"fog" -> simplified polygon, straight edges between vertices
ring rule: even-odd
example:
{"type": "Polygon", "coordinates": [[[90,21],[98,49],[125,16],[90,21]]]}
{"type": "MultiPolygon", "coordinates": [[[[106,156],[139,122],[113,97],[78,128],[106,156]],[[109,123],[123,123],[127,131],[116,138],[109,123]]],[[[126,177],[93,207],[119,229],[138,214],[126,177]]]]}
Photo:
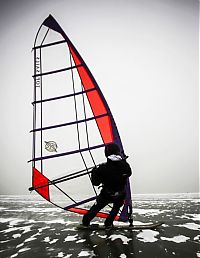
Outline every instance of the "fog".
{"type": "Polygon", "coordinates": [[[132,193],[166,193],[199,192],[198,147],[198,50],[199,2],[192,0],[131,0],[121,1],[61,0],[57,1],[49,0],[38,1],[26,0],[8,0],[1,3],[0,16],[0,51],[1,61],[0,94],[1,99],[0,106],[1,127],[0,142],[0,194],[29,194],[28,189],[31,185],[32,176],[31,164],[26,162],[31,159],[32,151],[32,138],[29,132],[32,128],[32,103],[33,83],[32,77],[33,71],[33,57],[31,51],[38,28],[46,17],[51,13],[59,23],[81,54],[97,81],[111,109],[119,130],[128,159],[133,171],[131,179],[132,193]]]}

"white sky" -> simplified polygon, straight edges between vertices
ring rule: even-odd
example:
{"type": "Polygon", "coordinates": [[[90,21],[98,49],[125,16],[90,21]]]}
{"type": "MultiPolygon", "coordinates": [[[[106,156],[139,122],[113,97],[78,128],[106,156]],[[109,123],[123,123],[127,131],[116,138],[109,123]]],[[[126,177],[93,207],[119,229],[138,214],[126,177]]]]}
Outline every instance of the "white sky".
{"type": "Polygon", "coordinates": [[[33,81],[32,82],[33,63],[31,50],[37,30],[45,18],[51,13],[55,18],[72,41],[84,59],[97,81],[111,109],[118,127],[126,153],[130,156],[129,161],[133,170],[133,175],[131,180],[133,193],[199,192],[198,156],[198,17],[199,13],[198,0],[127,0],[123,1],[61,0],[57,1],[49,0],[38,1],[26,0],[8,0],[1,3],[0,16],[0,53],[1,59],[0,94],[0,114],[1,120],[0,149],[0,194],[28,194],[27,190],[31,183],[31,165],[27,163],[31,156],[31,145],[32,111],[31,105],[33,81]]]}

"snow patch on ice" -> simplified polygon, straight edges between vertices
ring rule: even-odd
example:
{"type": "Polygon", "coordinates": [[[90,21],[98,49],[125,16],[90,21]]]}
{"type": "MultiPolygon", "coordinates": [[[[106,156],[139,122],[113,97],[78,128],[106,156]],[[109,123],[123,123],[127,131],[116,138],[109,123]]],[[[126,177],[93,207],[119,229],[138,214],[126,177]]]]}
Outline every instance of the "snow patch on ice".
{"type": "Polygon", "coordinates": [[[63,252],[59,252],[57,257],[60,257],[69,258],[73,255],[71,254],[67,254],[65,257],[63,252]]]}
{"type": "Polygon", "coordinates": [[[198,258],[200,257],[200,253],[199,250],[196,254],[198,258]]]}
{"type": "Polygon", "coordinates": [[[107,236],[106,235],[102,235],[98,234],[98,237],[102,238],[106,238],[107,236]]]}
{"type": "Polygon", "coordinates": [[[77,241],[75,242],[77,243],[81,243],[87,241],[85,239],[81,239],[77,241]]]}
{"type": "Polygon", "coordinates": [[[24,234],[31,231],[31,227],[33,226],[29,225],[31,226],[26,226],[18,228],[18,229],[23,230],[24,230],[23,234],[24,234]]]}
{"type": "Polygon", "coordinates": [[[28,242],[38,239],[34,237],[41,234],[39,233],[37,233],[33,235],[26,239],[24,242],[28,242]]]}
{"type": "MultiPolygon", "coordinates": [[[[50,221],[44,220],[46,221],[42,220],[36,220],[38,221],[32,220],[32,224],[33,223],[39,224],[37,223],[53,224],[56,223],[63,224],[67,225],[67,222],[63,219],[58,219],[54,220],[48,220],[50,221]]],[[[48,227],[43,227],[46,228],[48,227]]]]}
{"type": "Polygon", "coordinates": [[[48,226],[44,226],[46,227],[39,228],[38,232],[39,230],[39,234],[40,233],[45,229],[51,228],[48,226]]]}
{"type": "Polygon", "coordinates": [[[57,242],[59,239],[53,239],[53,240],[49,242],[49,244],[53,244],[57,242]]]}
{"type": "Polygon", "coordinates": [[[154,237],[160,234],[158,233],[160,232],[156,232],[152,230],[142,230],[142,232],[140,232],[137,236],[138,240],[144,242],[154,242],[158,241],[158,239],[154,237]]]}
{"type": "Polygon", "coordinates": [[[123,258],[125,258],[128,257],[124,254],[122,254],[118,257],[123,258]]]}
{"type": "Polygon", "coordinates": [[[23,230],[22,234],[26,233],[31,231],[30,227],[31,229],[31,226],[25,226],[23,227],[11,227],[5,230],[0,231],[2,233],[8,233],[14,231],[23,230]]]}
{"type": "MultiPolygon", "coordinates": [[[[149,222],[143,222],[134,220],[134,225],[138,225],[136,226],[141,225],[148,225],[151,223],[149,222]]],[[[124,227],[126,225],[128,228],[129,224],[126,224],[123,222],[114,222],[114,226],[123,226],[124,227]]]]}
{"type": "Polygon", "coordinates": [[[20,247],[24,246],[24,243],[22,243],[18,245],[17,244],[16,248],[20,248],[20,247]]]}
{"type": "Polygon", "coordinates": [[[120,240],[124,243],[122,244],[128,244],[129,241],[133,239],[129,238],[125,237],[127,236],[122,235],[118,234],[120,235],[114,234],[110,236],[109,235],[109,240],[110,238],[112,242],[113,241],[117,239],[122,239],[120,240]]]}
{"type": "Polygon", "coordinates": [[[187,229],[195,230],[199,230],[200,229],[200,225],[195,223],[185,223],[187,224],[176,225],[174,226],[189,228],[187,229]]]}
{"type": "Polygon", "coordinates": [[[14,218],[0,218],[0,223],[6,223],[17,219],[14,218]]]}
{"type": "Polygon", "coordinates": [[[171,241],[176,243],[180,243],[185,242],[189,239],[191,238],[181,235],[178,236],[176,236],[171,238],[161,237],[162,240],[171,241]]]}
{"type": "Polygon", "coordinates": [[[49,237],[45,237],[43,241],[45,242],[49,242],[50,240],[50,238],[49,237]]]}
{"type": "Polygon", "coordinates": [[[71,241],[76,241],[77,239],[78,234],[77,234],[73,236],[67,236],[64,240],[64,242],[71,241]]]}
{"type": "Polygon", "coordinates": [[[21,234],[15,234],[11,237],[16,238],[17,238],[21,237],[21,234]]]}
{"type": "Polygon", "coordinates": [[[19,223],[25,221],[22,219],[14,219],[12,220],[11,220],[9,224],[12,226],[14,226],[18,224],[19,223]]]}
{"type": "Polygon", "coordinates": [[[195,221],[200,221],[200,214],[185,214],[181,216],[175,216],[178,217],[185,219],[191,219],[195,221]]]}
{"type": "Polygon", "coordinates": [[[166,224],[162,224],[162,227],[168,227],[170,226],[166,224]]]}
{"type": "Polygon", "coordinates": [[[79,224],[79,222],[69,221],[65,221],[65,224],[68,225],[75,224],[79,224]]]}
{"type": "Polygon", "coordinates": [[[200,214],[191,214],[191,217],[194,217],[191,219],[195,220],[200,221],[200,214]]]}
{"type": "Polygon", "coordinates": [[[78,255],[78,257],[80,257],[91,256],[92,254],[92,252],[85,251],[81,251],[78,255]]]}
{"type": "Polygon", "coordinates": [[[0,231],[0,233],[7,233],[18,230],[18,228],[10,228],[0,231]]]}
{"type": "Polygon", "coordinates": [[[48,243],[51,244],[52,244],[58,241],[60,239],[54,239],[50,241],[50,237],[45,237],[43,241],[48,243]]]}
{"type": "Polygon", "coordinates": [[[58,219],[58,220],[44,221],[46,224],[52,224],[57,223],[62,224],[66,224],[66,222],[62,219],[58,219]]]}
{"type": "Polygon", "coordinates": [[[21,249],[17,252],[21,253],[19,252],[24,252],[30,250],[31,248],[26,247],[21,249]]]}
{"type": "Polygon", "coordinates": [[[3,240],[5,241],[0,241],[0,243],[5,243],[11,241],[9,240],[3,240]]]}
{"type": "Polygon", "coordinates": [[[198,236],[194,237],[194,240],[200,241],[200,235],[196,235],[198,236]]]}

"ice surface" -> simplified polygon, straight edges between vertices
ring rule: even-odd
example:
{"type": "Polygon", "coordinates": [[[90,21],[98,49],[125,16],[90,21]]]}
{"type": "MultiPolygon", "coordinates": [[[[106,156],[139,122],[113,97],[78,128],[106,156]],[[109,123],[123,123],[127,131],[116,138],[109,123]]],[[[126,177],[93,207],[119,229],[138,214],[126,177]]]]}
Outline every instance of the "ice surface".
{"type": "MultiPolygon", "coordinates": [[[[155,257],[165,257],[166,253],[171,257],[183,258],[187,249],[188,257],[200,257],[200,253],[198,247],[198,243],[200,236],[197,231],[200,227],[198,223],[200,216],[198,213],[199,205],[197,200],[189,199],[186,195],[171,199],[169,198],[163,199],[152,196],[152,197],[145,196],[144,199],[138,199],[133,201],[133,212],[134,225],[143,225],[147,224],[151,221],[164,221],[165,225],[160,226],[159,231],[149,230],[144,230],[140,231],[136,230],[131,231],[127,230],[101,231],[84,231],[77,230],[76,225],[81,223],[82,216],[64,211],[60,210],[43,200],[36,201],[33,196],[25,197],[13,197],[5,198],[0,195],[0,204],[6,209],[0,209],[0,224],[1,246],[0,257],[17,257],[21,256],[30,257],[35,251],[36,255],[39,247],[41,251],[40,255],[43,257],[51,253],[52,257],[62,257],[66,258],[75,257],[96,257],[118,257],[123,258],[132,255],[146,257],[150,257],[155,252],[155,257]],[[133,248],[136,244],[137,248],[133,248]]],[[[94,223],[104,224],[104,219],[94,219],[94,223]]],[[[125,225],[121,222],[115,222],[116,225],[125,225]]]]}
{"type": "Polygon", "coordinates": [[[32,208],[22,209],[24,210],[32,212],[41,213],[49,213],[49,214],[53,212],[61,212],[61,209],[59,208],[38,208],[40,207],[36,208],[38,207],[34,207],[32,208]]]}
{"type": "Polygon", "coordinates": [[[169,212],[169,210],[152,209],[145,209],[135,208],[134,207],[133,212],[138,214],[143,215],[149,214],[153,216],[156,215],[158,215],[162,213],[169,212]]]}

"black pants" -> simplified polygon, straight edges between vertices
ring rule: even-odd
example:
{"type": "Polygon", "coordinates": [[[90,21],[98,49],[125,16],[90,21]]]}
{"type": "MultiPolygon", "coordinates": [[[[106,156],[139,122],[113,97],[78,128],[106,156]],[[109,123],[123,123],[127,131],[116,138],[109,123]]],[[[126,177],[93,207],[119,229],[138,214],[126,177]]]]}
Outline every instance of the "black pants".
{"type": "Polygon", "coordinates": [[[113,203],[113,206],[108,216],[105,221],[105,226],[111,226],[115,218],[124,202],[125,197],[125,193],[121,195],[118,197],[113,198],[112,196],[102,190],[98,197],[97,198],[96,202],[91,208],[88,212],[88,213],[83,216],[83,220],[82,221],[83,224],[88,226],[90,223],[90,222],[96,215],[100,210],[110,203],[113,203]]]}

